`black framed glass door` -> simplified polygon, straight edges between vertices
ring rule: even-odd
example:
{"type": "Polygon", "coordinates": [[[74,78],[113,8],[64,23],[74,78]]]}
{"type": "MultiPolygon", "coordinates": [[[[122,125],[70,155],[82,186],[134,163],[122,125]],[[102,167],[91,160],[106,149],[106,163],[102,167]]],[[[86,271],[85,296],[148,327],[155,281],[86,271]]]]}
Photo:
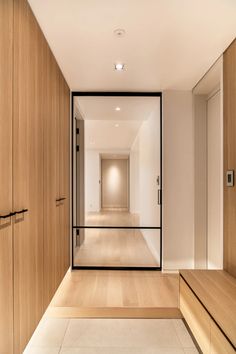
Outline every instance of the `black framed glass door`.
{"type": "Polygon", "coordinates": [[[72,159],[73,171],[72,175],[73,183],[72,213],[73,220],[72,243],[72,269],[111,269],[160,270],[162,266],[162,97],[161,93],[106,93],[72,92],[72,159]]]}

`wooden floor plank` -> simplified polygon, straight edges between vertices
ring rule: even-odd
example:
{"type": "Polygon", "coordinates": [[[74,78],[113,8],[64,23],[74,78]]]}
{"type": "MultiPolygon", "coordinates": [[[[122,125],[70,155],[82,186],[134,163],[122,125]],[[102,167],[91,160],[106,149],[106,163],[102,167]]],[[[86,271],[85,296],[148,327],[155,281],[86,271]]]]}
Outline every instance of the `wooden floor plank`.
{"type": "Polygon", "coordinates": [[[117,271],[77,270],[68,272],[65,277],[53,299],[47,311],[47,316],[58,317],[115,317],[119,318],[123,317],[132,318],[180,318],[179,305],[179,285],[178,274],[164,274],[158,271],[117,271]]]}

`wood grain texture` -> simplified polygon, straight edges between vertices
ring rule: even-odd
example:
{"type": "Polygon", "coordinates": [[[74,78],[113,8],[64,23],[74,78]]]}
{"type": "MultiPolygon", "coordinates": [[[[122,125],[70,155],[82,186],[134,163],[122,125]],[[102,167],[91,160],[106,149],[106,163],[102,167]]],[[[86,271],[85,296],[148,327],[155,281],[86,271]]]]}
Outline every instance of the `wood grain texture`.
{"type": "Polygon", "coordinates": [[[173,316],[175,319],[179,314],[178,306],[179,302],[179,283],[177,274],[163,274],[157,271],[84,271],[68,271],[53,299],[50,305],[49,312],[60,317],[62,314],[75,317],[80,316],[80,317],[113,316],[138,316],[137,314],[144,316],[149,316],[152,308],[154,316],[173,316]],[[125,312],[126,308],[129,311],[125,312]]]}
{"type": "Polygon", "coordinates": [[[60,191],[59,188],[59,72],[55,62],[55,60],[48,47],[46,47],[46,63],[45,70],[46,83],[45,88],[47,92],[47,97],[45,97],[45,108],[44,131],[44,205],[43,211],[44,221],[44,286],[45,306],[49,303],[59,284],[60,272],[60,251],[61,253],[59,238],[57,237],[60,233],[60,227],[58,222],[59,218],[59,205],[56,201],[59,196],[60,191]]]}
{"type": "Polygon", "coordinates": [[[26,0],[15,0],[14,5],[14,94],[13,99],[14,105],[13,144],[13,210],[28,209],[30,210],[22,216],[15,217],[14,222],[14,353],[21,353],[37,325],[45,309],[51,300],[69,265],[69,236],[69,186],[67,186],[68,200],[62,217],[60,207],[56,200],[60,195],[60,179],[69,184],[69,160],[65,157],[69,154],[69,90],[63,81],[63,95],[60,97],[60,79],[64,80],[54,57],[48,45],[26,0]],[[61,177],[60,160],[62,151],[60,145],[62,138],[66,140],[63,146],[63,161],[66,160],[65,170],[65,178],[61,177]],[[60,111],[65,104],[63,116],[68,124],[61,127],[60,122],[60,111]],[[63,228],[67,230],[67,240],[64,236],[63,228]],[[60,105],[60,100],[66,102],[60,105]],[[61,242],[60,235],[64,237],[61,242]]]}
{"type": "MultiPolygon", "coordinates": [[[[5,215],[12,211],[12,80],[13,70],[12,72],[13,49],[13,0],[2,0],[0,3],[0,215],[5,215]]],[[[6,219],[0,219],[0,315],[0,354],[12,354],[13,350],[13,283],[12,250],[12,221],[10,217],[6,219]]]]}
{"type": "Polygon", "coordinates": [[[211,335],[211,341],[210,354],[234,354],[235,352],[234,348],[230,344],[222,333],[214,322],[213,320],[210,321],[211,335]]]}
{"type": "MultiPolygon", "coordinates": [[[[231,343],[236,347],[236,280],[225,271],[207,270],[180,271],[180,273],[187,283],[194,292],[204,306],[207,312],[209,313],[231,343]]],[[[182,312],[181,305],[180,307],[182,312]]],[[[180,292],[181,294],[181,287],[180,292]]]]}
{"type": "Polygon", "coordinates": [[[134,307],[130,308],[126,307],[108,307],[90,308],[82,307],[84,308],[72,307],[54,307],[50,306],[47,310],[44,316],[48,318],[137,318],[160,319],[181,319],[182,317],[180,310],[177,308],[165,307],[163,308],[159,307],[153,308],[154,307],[147,308],[149,307],[144,308],[134,307]]]}
{"type": "Polygon", "coordinates": [[[189,326],[195,338],[203,353],[210,354],[210,317],[207,312],[202,306],[201,304],[193,294],[189,287],[188,287],[184,281],[180,277],[180,310],[182,314],[189,326]]]}
{"type": "Polygon", "coordinates": [[[224,269],[236,278],[236,184],[232,187],[226,187],[226,170],[234,170],[236,174],[236,138],[235,140],[236,132],[236,93],[236,39],[225,52],[223,58],[224,104],[223,103],[224,125],[224,269]]]}
{"type": "Polygon", "coordinates": [[[70,197],[70,158],[70,139],[69,135],[70,129],[70,94],[69,89],[59,69],[53,56],[48,48],[46,49],[47,57],[47,85],[48,94],[45,107],[44,134],[44,266],[45,306],[47,306],[69,267],[70,259],[69,245],[70,239],[70,217],[69,213],[70,197]],[[67,198],[61,202],[55,202],[60,198],[67,198]]]}
{"type": "Polygon", "coordinates": [[[61,253],[61,269],[60,280],[63,278],[70,265],[70,196],[70,91],[68,86],[65,80],[61,74],[59,78],[60,80],[59,87],[60,91],[59,110],[60,115],[59,138],[59,191],[60,197],[66,198],[61,204],[59,210],[60,240],[61,253]]]}
{"type": "Polygon", "coordinates": [[[14,337],[14,353],[21,353],[30,338],[44,311],[43,300],[43,181],[43,105],[43,95],[44,85],[43,76],[44,66],[42,54],[42,44],[44,40],[43,36],[26,0],[15,0],[14,5],[14,61],[13,138],[13,210],[20,210],[26,207],[29,211],[27,213],[14,217],[14,337]]]}

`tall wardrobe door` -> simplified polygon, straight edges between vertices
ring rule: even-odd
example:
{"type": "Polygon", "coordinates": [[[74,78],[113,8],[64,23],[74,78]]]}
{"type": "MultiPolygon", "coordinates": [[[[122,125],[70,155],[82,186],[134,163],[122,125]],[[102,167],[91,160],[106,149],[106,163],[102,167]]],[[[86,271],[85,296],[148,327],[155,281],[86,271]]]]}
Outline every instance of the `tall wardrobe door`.
{"type": "Polygon", "coordinates": [[[45,84],[45,90],[47,94],[45,101],[44,128],[44,208],[43,208],[44,224],[44,302],[46,307],[48,305],[58,286],[60,281],[60,256],[59,227],[57,224],[57,213],[59,213],[59,203],[57,203],[57,199],[59,199],[59,163],[58,159],[59,153],[59,84],[59,71],[54,58],[49,49],[47,47],[45,71],[47,80],[45,84]]]}
{"type": "MultiPolygon", "coordinates": [[[[13,0],[1,0],[0,3],[0,215],[8,215],[12,210],[12,65],[13,17],[13,0]]],[[[10,218],[0,218],[0,354],[11,354],[13,350],[13,291],[12,246],[12,219],[10,218]]]]}
{"type": "Polygon", "coordinates": [[[70,254],[69,250],[70,240],[70,217],[69,210],[70,200],[69,202],[70,194],[70,92],[66,82],[62,76],[60,76],[60,142],[59,146],[60,158],[60,196],[65,198],[62,202],[60,208],[60,216],[59,220],[60,224],[60,229],[61,255],[61,276],[63,277],[65,273],[68,269],[70,264],[70,254]]]}
{"type": "Polygon", "coordinates": [[[233,42],[225,52],[223,59],[224,67],[223,76],[224,84],[223,93],[224,101],[223,105],[224,115],[224,222],[223,220],[224,228],[224,269],[236,278],[236,186],[228,187],[226,184],[226,175],[228,170],[232,170],[236,171],[236,142],[235,138],[236,134],[236,39],[233,42]]]}
{"type": "Polygon", "coordinates": [[[42,112],[44,87],[43,74],[43,38],[36,21],[27,2],[23,0],[14,0],[14,83],[13,140],[13,189],[14,193],[13,208],[20,213],[15,216],[13,230],[14,254],[14,353],[22,353],[43,312],[43,183],[43,110],[42,112]],[[20,212],[24,209],[29,209],[25,212],[20,212]]]}

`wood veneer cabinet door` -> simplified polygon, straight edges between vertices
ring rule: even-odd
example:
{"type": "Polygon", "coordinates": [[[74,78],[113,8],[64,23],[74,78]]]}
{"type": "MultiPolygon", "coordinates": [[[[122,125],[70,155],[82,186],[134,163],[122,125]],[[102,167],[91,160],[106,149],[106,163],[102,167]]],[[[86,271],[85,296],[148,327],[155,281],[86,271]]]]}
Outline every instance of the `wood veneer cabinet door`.
{"type": "MultiPolygon", "coordinates": [[[[1,0],[0,3],[0,215],[5,215],[12,211],[12,63],[13,53],[12,49],[13,37],[13,0],[1,0]]],[[[12,218],[0,219],[0,354],[11,354],[13,351],[13,296],[12,241],[12,218]]]]}
{"type": "Polygon", "coordinates": [[[70,200],[69,202],[70,194],[70,92],[67,84],[61,74],[60,79],[60,142],[59,146],[60,164],[60,178],[59,182],[60,190],[60,196],[65,198],[60,207],[60,214],[59,218],[60,226],[61,258],[61,277],[63,277],[68,269],[70,264],[70,217],[69,210],[70,200]]]}
{"type": "Polygon", "coordinates": [[[43,312],[43,200],[43,104],[45,93],[44,64],[43,60],[44,46],[44,39],[37,23],[26,0],[14,0],[14,72],[13,150],[13,209],[19,211],[27,207],[28,212],[17,215],[14,219],[13,235],[14,245],[14,353],[21,354],[37,325],[43,312]]]}
{"type": "Polygon", "coordinates": [[[45,86],[46,95],[45,102],[44,127],[44,174],[43,178],[44,182],[44,206],[43,210],[44,224],[44,302],[47,307],[59,284],[60,272],[60,244],[58,235],[59,231],[59,226],[57,226],[57,215],[59,212],[59,206],[56,201],[59,197],[59,163],[58,159],[59,153],[59,70],[50,49],[47,47],[46,52],[45,75],[46,79],[45,86]]]}
{"type": "Polygon", "coordinates": [[[223,108],[224,110],[224,269],[232,275],[236,277],[236,184],[232,187],[226,187],[226,170],[234,170],[236,179],[236,138],[235,140],[236,132],[236,39],[224,54],[223,60],[224,100],[223,108]]]}

